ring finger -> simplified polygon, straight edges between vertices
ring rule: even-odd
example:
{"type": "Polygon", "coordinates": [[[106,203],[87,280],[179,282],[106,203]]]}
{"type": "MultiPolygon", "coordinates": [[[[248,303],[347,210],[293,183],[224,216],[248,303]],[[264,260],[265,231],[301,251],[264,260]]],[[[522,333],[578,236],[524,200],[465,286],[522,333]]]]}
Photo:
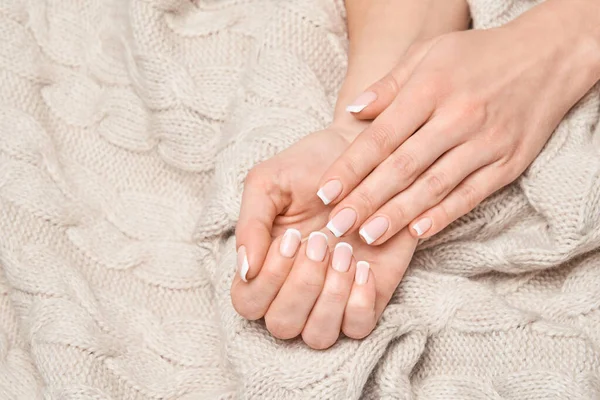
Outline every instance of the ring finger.
{"type": "Polygon", "coordinates": [[[496,160],[494,153],[485,144],[478,141],[470,141],[453,149],[438,160],[406,190],[395,196],[371,216],[361,227],[359,232],[361,237],[369,244],[381,244],[403,228],[414,218],[438,203],[453,189],[472,173],[496,160]]]}
{"type": "Polygon", "coordinates": [[[330,267],[327,271],[324,287],[313,308],[302,332],[302,339],[313,349],[326,349],[335,343],[339,336],[344,312],[350,293],[354,278],[356,262],[353,258],[353,250],[351,245],[345,242],[340,242],[335,246],[330,267]]]}
{"type": "Polygon", "coordinates": [[[300,248],[288,277],[266,312],[265,321],[267,328],[275,337],[282,339],[290,339],[300,334],[313,307],[322,289],[325,279],[329,256],[327,237],[323,232],[311,232],[308,240],[300,248]]]}

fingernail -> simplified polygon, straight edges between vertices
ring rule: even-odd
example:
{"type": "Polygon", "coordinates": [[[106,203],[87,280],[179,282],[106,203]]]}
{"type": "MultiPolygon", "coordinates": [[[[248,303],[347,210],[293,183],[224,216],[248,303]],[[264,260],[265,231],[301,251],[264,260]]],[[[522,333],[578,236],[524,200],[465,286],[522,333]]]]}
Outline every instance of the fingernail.
{"type": "Polygon", "coordinates": [[[340,272],[347,272],[350,266],[353,250],[352,246],[350,244],[343,242],[339,242],[335,247],[332,260],[332,268],[340,272]]]}
{"type": "Polygon", "coordinates": [[[375,218],[369,222],[360,229],[359,233],[367,243],[367,244],[371,244],[381,237],[388,229],[389,225],[387,218],[379,216],[375,218]]]}
{"type": "Polygon", "coordinates": [[[341,193],[342,189],[342,183],[338,180],[331,180],[324,185],[318,190],[317,195],[322,201],[326,205],[332,202],[341,193]]]}
{"type": "Polygon", "coordinates": [[[310,260],[318,262],[322,261],[325,257],[327,250],[327,237],[324,233],[320,232],[312,232],[309,236],[308,243],[306,249],[306,255],[310,260]]]}
{"type": "Polygon", "coordinates": [[[346,233],[353,225],[355,223],[357,216],[356,212],[350,208],[345,208],[336,214],[329,222],[326,227],[337,237],[339,237],[346,233]]]}
{"type": "Polygon", "coordinates": [[[283,236],[283,237],[280,243],[280,253],[283,257],[292,258],[295,254],[298,247],[301,241],[301,234],[298,230],[294,229],[287,229],[283,236]]]}
{"type": "Polygon", "coordinates": [[[428,217],[425,217],[415,223],[412,227],[418,236],[420,236],[427,232],[432,226],[432,219],[428,217]]]}
{"type": "Polygon", "coordinates": [[[369,270],[370,266],[368,262],[364,261],[359,261],[356,267],[356,271],[355,280],[358,285],[363,285],[367,283],[369,275],[369,270]]]}
{"type": "Polygon", "coordinates": [[[246,253],[246,249],[245,246],[240,246],[237,253],[237,265],[239,274],[241,279],[245,282],[247,282],[246,276],[249,269],[249,265],[246,253]]]}
{"type": "Polygon", "coordinates": [[[371,91],[367,91],[359,95],[351,104],[346,107],[346,112],[357,113],[364,109],[370,104],[377,99],[377,94],[371,91]]]}

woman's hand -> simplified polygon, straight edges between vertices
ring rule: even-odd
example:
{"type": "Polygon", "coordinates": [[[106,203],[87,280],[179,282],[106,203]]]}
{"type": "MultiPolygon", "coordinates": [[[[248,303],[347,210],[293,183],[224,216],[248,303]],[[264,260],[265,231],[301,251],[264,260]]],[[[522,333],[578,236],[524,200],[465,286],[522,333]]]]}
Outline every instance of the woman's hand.
{"type": "Polygon", "coordinates": [[[308,136],[276,156],[256,166],[249,174],[245,183],[240,216],[236,231],[238,254],[238,272],[231,286],[231,296],[234,307],[243,317],[252,320],[264,317],[268,329],[276,338],[287,339],[300,335],[309,346],[320,349],[334,345],[342,331],[351,338],[363,338],[371,332],[406,270],[417,242],[406,230],[379,248],[368,247],[357,235],[349,235],[341,245],[336,238],[319,231],[325,225],[329,211],[316,195],[317,180],[331,164],[331,157],[340,156],[360,129],[351,130],[333,127],[308,136]]]}
{"type": "Polygon", "coordinates": [[[488,196],[517,178],[539,153],[555,128],[571,107],[591,88],[598,78],[598,43],[582,34],[575,20],[569,20],[566,12],[557,14],[559,1],[549,1],[547,5],[539,6],[516,21],[501,28],[451,33],[412,47],[401,62],[387,77],[373,85],[347,109],[361,119],[377,118],[333,164],[321,178],[319,194],[325,204],[335,203],[327,226],[337,237],[358,231],[368,244],[381,245],[407,226],[415,237],[429,237],[472,209],[488,196]]]}

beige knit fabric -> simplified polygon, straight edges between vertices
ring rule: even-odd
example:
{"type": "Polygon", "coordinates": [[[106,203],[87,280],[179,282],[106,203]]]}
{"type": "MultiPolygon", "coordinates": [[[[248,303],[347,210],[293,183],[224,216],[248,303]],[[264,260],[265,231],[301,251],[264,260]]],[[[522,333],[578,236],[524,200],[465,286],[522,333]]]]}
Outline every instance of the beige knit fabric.
{"type": "MultiPolygon", "coordinates": [[[[235,265],[233,230],[238,213],[242,180],[250,167],[328,123],[345,67],[345,31],[343,2],[339,0],[61,0],[0,0],[0,399],[343,399],[591,399],[600,396],[600,187],[599,90],[592,91],[565,119],[547,146],[522,179],[419,248],[410,271],[373,334],[361,341],[344,339],[328,351],[312,351],[300,342],[274,340],[260,322],[247,322],[234,313],[228,293],[235,265]]],[[[505,23],[536,3],[531,0],[471,0],[474,23],[479,29],[505,23]]]]}

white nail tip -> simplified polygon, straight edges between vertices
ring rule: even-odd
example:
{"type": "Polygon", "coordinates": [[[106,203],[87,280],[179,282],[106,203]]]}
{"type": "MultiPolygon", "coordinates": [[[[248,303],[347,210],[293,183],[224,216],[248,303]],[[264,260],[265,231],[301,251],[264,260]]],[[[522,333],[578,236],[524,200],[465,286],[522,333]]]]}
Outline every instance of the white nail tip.
{"type": "Polygon", "coordinates": [[[301,232],[296,229],[292,228],[288,228],[290,229],[287,229],[284,235],[287,234],[292,234],[296,236],[300,239],[302,238],[301,233],[301,232]]]}
{"type": "Polygon", "coordinates": [[[326,197],[323,190],[321,189],[319,189],[317,193],[317,196],[321,199],[324,204],[325,205],[327,205],[332,201],[326,197]]]}
{"type": "Polygon", "coordinates": [[[337,229],[335,227],[331,221],[326,225],[326,228],[330,230],[335,236],[339,238],[341,235],[342,237],[343,232],[341,232],[337,229]]]}
{"type": "Polygon", "coordinates": [[[244,259],[242,265],[240,269],[240,278],[245,282],[247,282],[247,278],[246,277],[249,270],[249,265],[248,261],[247,256],[244,256],[244,259]]]}
{"type": "Polygon", "coordinates": [[[365,240],[367,244],[371,244],[376,240],[369,236],[368,234],[364,228],[362,229],[360,229],[359,234],[365,240]]]}
{"type": "Polygon", "coordinates": [[[327,242],[328,240],[328,238],[326,234],[322,232],[318,231],[314,231],[316,232],[312,232],[309,236],[309,241],[313,236],[318,235],[323,236],[327,242]]]}
{"type": "Polygon", "coordinates": [[[345,247],[349,249],[352,254],[353,250],[353,247],[348,243],[344,242],[340,242],[336,244],[335,249],[337,249],[339,247],[345,247]]]}
{"type": "Polygon", "coordinates": [[[352,113],[356,113],[360,112],[367,107],[367,104],[362,104],[360,105],[350,105],[346,107],[346,111],[352,113]]]}
{"type": "Polygon", "coordinates": [[[357,263],[357,267],[366,267],[364,268],[368,269],[370,268],[370,264],[368,262],[364,261],[358,261],[357,263]]]}

